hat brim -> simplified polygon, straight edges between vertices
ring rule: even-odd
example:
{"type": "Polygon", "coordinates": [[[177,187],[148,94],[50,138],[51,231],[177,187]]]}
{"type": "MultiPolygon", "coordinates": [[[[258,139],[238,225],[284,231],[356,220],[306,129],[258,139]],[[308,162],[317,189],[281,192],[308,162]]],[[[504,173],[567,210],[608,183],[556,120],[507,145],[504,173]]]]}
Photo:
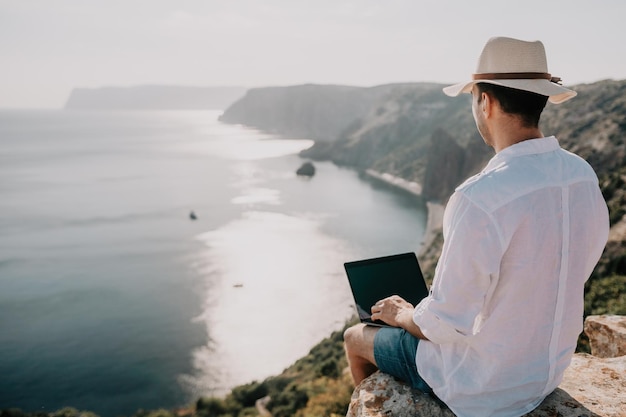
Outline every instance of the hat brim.
{"type": "Polygon", "coordinates": [[[482,80],[483,79],[456,84],[443,88],[444,93],[449,96],[454,97],[462,93],[470,93],[475,83],[489,83],[502,86],[536,93],[541,95],[548,96],[548,100],[552,103],[557,104],[562,103],[576,96],[577,93],[560,85],[544,79],[512,79],[482,80]]]}

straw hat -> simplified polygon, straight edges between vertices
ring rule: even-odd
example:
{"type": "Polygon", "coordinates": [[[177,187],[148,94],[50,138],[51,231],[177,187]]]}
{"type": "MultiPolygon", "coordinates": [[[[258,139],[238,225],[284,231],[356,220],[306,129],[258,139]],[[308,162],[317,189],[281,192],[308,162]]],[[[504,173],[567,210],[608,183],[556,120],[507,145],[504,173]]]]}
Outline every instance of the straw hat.
{"type": "Polygon", "coordinates": [[[549,101],[556,104],[564,102],[574,97],[577,93],[560,85],[560,78],[554,77],[548,73],[546,56],[544,46],[540,41],[529,42],[505,37],[493,37],[486,43],[479,58],[476,72],[473,76],[471,81],[457,84],[443,88],[444,93],[449,96],[457,96],[461,93],[467,93],[471,92],[473,85],[479,82],[484,83],[489,83],[540,94],[549,97],[549,101]]]}

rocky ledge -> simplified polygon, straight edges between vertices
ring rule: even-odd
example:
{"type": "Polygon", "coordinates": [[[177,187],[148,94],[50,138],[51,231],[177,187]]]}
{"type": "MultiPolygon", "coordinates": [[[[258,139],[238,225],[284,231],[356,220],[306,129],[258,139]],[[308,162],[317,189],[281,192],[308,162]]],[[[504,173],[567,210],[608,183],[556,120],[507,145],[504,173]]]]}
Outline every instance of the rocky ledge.
{"type": "MultiPolygon", "coordinates": [[[[624,353],[626,346],[626,316],[589,316],[585,322],[585,332],[590,340],[593,355],[583,354],[574,355],[571,365],[566,371],[561,385],[543,401],[541,405],[525,417],[626,417],[626,357],[624,353]],[[622,352],[622,356],[612,357],[604,356],[622,352]]],[[[432,397],[415,390],[385,374],[377,372],[365,380],[355,388],[346,417],[385,417],[389,416],[438,417],[454,417],[453,413],[443,404],[432,397]]]]}

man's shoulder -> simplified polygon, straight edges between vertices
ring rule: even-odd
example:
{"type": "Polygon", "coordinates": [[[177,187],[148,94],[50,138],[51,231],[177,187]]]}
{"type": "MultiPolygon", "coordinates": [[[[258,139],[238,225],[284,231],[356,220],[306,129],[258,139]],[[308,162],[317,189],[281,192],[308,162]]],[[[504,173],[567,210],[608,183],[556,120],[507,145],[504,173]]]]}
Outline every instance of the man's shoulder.
{"type": "Polygon", "coordinates": [[[550,154],[530,154],[508,159],[498,160],[494,158],[483,171],[469,178],[454,191],[470,200],[488,212],[492,211],[522,196],[547,187],[562,186],[575,181],[598,181],[595,173],[589,164],[583,159],[577,155],[559,148],[550,154]]]}
{"type": "Polygon", "coordinates": [[[455,192],[462,195],[476,204],[480,206],[486,211],[491,211],[521,192],[527,192],[526,189],[530,184],[524,176],[523,172],[517,164],[512,164],[509,162],[505,162],[492,166],[469,178],[456,188],[455,192]]]}

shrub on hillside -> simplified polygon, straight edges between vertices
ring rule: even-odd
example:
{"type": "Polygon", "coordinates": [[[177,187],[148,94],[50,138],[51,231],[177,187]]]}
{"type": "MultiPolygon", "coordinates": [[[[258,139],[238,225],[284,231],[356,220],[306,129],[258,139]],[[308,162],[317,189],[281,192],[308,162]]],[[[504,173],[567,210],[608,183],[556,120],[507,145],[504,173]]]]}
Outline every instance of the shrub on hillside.
{"type": "Polygon", "coordinates": [[[267,405],[268,410],[270,411],[273,417],[289,417],[294,416],[297,411],[298,410],[305,407],[309,399],[307,392],[296,384],[290,384],[284,391],[275,394],[271,396],[271,399],[267,405]]]}

